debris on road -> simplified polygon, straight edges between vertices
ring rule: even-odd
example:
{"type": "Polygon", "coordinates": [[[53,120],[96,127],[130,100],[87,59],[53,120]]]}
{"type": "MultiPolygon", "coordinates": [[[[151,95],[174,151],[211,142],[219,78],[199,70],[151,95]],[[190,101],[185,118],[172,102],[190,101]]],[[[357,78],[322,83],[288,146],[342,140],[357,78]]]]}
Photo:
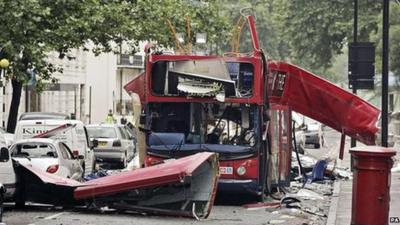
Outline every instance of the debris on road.
{"type": "Polygon", "coordinates": [[[335,177],[345,179],[349,179],[351,180],[353,176],[353,174],[350,170],[349,168],[341,168],[335,167],[332,172],[332,173],[335,177]]]}
{"type": "Polygon", "coordinates": [[[89,174],[83,178],[85,179],[83,180],[87,181],[95,179],[102,177],[108,176],[109,175],[106,170],[101,169],[96,171],[95,171],[90,174],[89,174]]]}
{"type": "Polygon", "coordinates": [[[313,191],[306,189],[300,189],[295,195],[299,197],[304,199],[317,200],[324,200],[325,198],[321,195],[313,191]]]}
{"type": "Polygon", "coordinates": [[[247,204],[241,206],[249,210],[253,210],[269,208],[276,209],[276,208],[280,208],[281,204],[281,202],[257,202],[259,203],[247,204]]]}
{"type": "Polygon", "coordinates": [[[218,173],[218,160],[216,154],[205,152],[175,160],[169,161],[155,166],[123,172],[107,176],[107,172],[101,171],[93,175],[92,179],[86,182],[79,182],[39,171],[33,168],[21,166],[17,175],[25,182],[25,200],[40,203],[57,205],[80,206],[84,205],[101,210],[105,208],[151,214],[163,214],[177,216],[183,216],[195,218],[206,218],[209,214],[213,205],[217,185],[218,173]]]}

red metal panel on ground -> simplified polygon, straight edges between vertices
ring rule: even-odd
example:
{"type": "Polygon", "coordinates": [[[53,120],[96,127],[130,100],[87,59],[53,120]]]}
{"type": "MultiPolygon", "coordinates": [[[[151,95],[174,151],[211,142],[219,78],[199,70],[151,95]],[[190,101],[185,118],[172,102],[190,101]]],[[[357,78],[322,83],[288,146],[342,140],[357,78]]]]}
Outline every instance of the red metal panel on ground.
{"type": "Polygon", "coordinates": [[[124,88],[126,92],[130,93],[134,92],[134,93],[138,94],[139,97],[141,102],[144,102],[145,98],[145,82],[144,84],[145,78],[145,73],[141,73],[136,77],[125,85],[124,88]]]}
{"type": "Polygon", "coordinates": [[[271,102],[290,106],[293,110],[320,122],[334,129],[358,140],[366,144],[374,144],[376,134],[379,130],[376,125],[380,114],[380,110],[362,99],[348,92],[332,83],[313,74],[303,69],[285,62],[270,61],[268,64],[270,72],[277,74],[282,74],[274,77],[279,77],[280,80],[270,82],[279,85],[272,88],[271,93],[278,93],[270,98],[271,102]],[[277,87],[282,89],[276,89],[277,87]]]}
{"type": "Polygon", "coordinates": [[[149,188],[157,186],[181,181],[186,176],[190,176],[194,170],[206,160],[215,154],[214,153],[204,152],[202,153],[198,153],[194,155],[175,160],[164,164],[161,164],[136,170],[96,179],[91,181],[85,182],[85,184],[90,186],[77,188],[74,193],[74,197],[79,200],[82,199],[91,198],[104,195],[108,195],[130,190],[141,188],[149,188]]]}

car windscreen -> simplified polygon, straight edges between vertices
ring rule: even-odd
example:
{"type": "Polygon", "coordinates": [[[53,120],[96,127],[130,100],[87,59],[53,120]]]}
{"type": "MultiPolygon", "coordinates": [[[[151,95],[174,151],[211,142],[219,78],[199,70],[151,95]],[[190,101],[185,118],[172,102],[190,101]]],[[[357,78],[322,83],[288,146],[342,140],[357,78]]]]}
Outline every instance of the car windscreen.
{"type": "Polygon", "coordinates": [[[87,131],[89,136],[89,138],[117,138],[117,134],[114,128],[112,127],[87,127],[87,131]]]}
{"type": "Polygon", "coordinates": [[[11,155],[14,157],[19,157],[40,158],[57,158],[57,153],[55,148],[51,144],[43,143],[25,143],[21,144],[17,144],[11,147],[11,155]]]}

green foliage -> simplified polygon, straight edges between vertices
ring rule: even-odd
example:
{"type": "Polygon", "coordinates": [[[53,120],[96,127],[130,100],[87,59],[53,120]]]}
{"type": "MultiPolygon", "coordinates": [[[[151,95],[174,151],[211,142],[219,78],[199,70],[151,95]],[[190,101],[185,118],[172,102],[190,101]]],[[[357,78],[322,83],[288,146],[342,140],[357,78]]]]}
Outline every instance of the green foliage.
{"type": "MultiPolygon", "coordinates": [[[[124,41],[130,45],[132,52],[138,51],[138,41],[152,40],[157,42],[160,46],[173,46],[173,37],[167,25],[167,19],[171,19],[173,24],[179,29],[185,29],[186,16],[190,17],[192,33],[201,32],[207,32],[209,43],[214,43],[226,36],[217,34],[220,30],[223,35],[229,27],[227,21],[218,15],[218,5],[215,0],[209,2],[182,0],[98,0],[75,1],[63,0],[15,0],[11,1],[5,0],[0,0],[0,21],[3,25],[0,34],[1,58],[8,58],[11,63],[8,73],[9,78],[25,82],[29,79],[26,74],[27,69],[33,68],[37,71],[39,81],[51,80],[53,74],[62,70],[46,61],[47,54],[51,51],[58,51],[60,58],[73,58],[70,54],[71,49],[83,47],[87,51],[86,46],[90,45],[92,51],[96,54],[107,52],[118,51],[117,45],[124,41]]],[[[193,35],[190,41],[194,42],[193,35]]]]}
{"type": "MultiPolygon", "coordinates": [[[[295,62],[303,66],[307,66],[311,69],[326,69],[332,66],[331,61],[336,54],[341,54],[344,46],[350,41],[352,41],[353,33],[353,1],[331,1],[299,0],[297,1],[284,1],[284,7],[281,13],[281,20],[283,21],[285,29],[283,31],[285,38],[289,44],[290,48],[290,58],[295,62]]],[[[380,4],[369,1],[359,1],[359,41],[367,40],[371,30],[376,30],[377,24],[376,16],[380,10],[380,4]]]]}
{"type": "MultiPolygon", "coordinates": [[[[343,76],[347,78],[347,73],[342,69],[337,67],[341,66],[346,67],[342,56],[339,61],[335,60],[339,54],[341,56],[348,43],[353,41],[353,1],[338,0],[330,1],[306,0],[234,0],[230,1],[224,1],[226,14],[233,22],[238,18],[240,8],[252,6],[255,12],[257,26],[261,44],[268,54],[272,59],[285,60],[304,67],[333,81],[343,80],[343,76]]],[[[381,11],[381,1],[359,1],[359,18],[358,41],[370,41],[370,35],[378,32],[378,25],[382,22],[379,18],[381,11]]],[[[249,39],[245,33],[242,38],[243,49],[249,49],[250,45],[249,39]]],[[[396,33],[395,28],[391,28],[391,32],[396,33]]],[[[393,17],[400,18],[398,15],[394,15],[393,17]]],[[[398,35],[392,39],[398,38],[398,35]]]]}
{"type": "MultiPolygon", "coordinates": [[[[389,28],[389,68],[396,76],[400,77],[400,4],[390,3],[389,28]]],[[[382,49],[382,15],[379,15],[378,19],[380,22],[378,28],[378,32],[371,33],[371,37],[376,43],[376,62],[375,66],[377,71],[381,73],[382,65],[382,53],[381,55],[382,49]]]]}
{"type": "MultiPolygon", "coordinates": [[[[13,93],[7,126],[8,132],[14,132],[20,100],[22,85],[30,79],[27,70],[35,70],[37,82],[36,91],[44,90],[45,81],[57,82],[53,75],[58,72],[62,72],[62,68],[47,62],[47,54],[52,51],[57,51],[60,58],[72,59],[71,50],[78,48],[86,50],[92,50],[96,55],[106,52],[117,52],[120,44],[124,42],[128,44],[131,52],[138,51],[138,45],[139,41],[153,40],[160,46],[170,46],[174,43],[172,35],[167,25],[167,19],[172,20],[173,25],[180,29],[184,26],[186,16],[190,18],[192,33],[199,32],[207,33],[209,43],[214,43],[225,38],[229,26],[225,19],[219,16],[219,8],[216,0],[205,2],[197,0],[62,0],[0,0],[0,23],[2,27],[0,34],[0,58],[7,58],[11,62],[5,77],[12,80],[13,93]]],[[[187,42],[194,42],[193,38],[187,42]]]]}

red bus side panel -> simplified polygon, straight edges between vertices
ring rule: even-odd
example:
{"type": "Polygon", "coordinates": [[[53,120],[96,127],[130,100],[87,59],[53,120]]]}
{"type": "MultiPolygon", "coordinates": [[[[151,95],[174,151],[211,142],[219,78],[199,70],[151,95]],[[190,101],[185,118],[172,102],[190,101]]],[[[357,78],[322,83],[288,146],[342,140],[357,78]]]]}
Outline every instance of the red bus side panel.
{"type": "Polygon", "coordinates": [[[270,98],[271,102],[284,105],[288,105],[291,109],[320,122],[334,129],[358,140],[366,144],[375,144],[375,136],[378,131],[377,122],[380,114],[380,110],[362,99],[328,81],[317,76],[303,69],[291,64],[283,62],[270,61],[268,64],[270,72],[270,98]]]}

